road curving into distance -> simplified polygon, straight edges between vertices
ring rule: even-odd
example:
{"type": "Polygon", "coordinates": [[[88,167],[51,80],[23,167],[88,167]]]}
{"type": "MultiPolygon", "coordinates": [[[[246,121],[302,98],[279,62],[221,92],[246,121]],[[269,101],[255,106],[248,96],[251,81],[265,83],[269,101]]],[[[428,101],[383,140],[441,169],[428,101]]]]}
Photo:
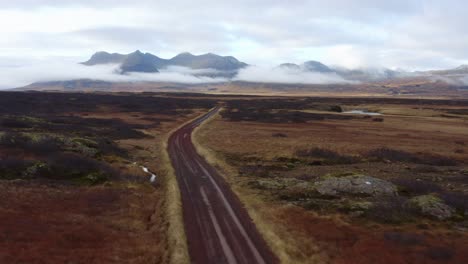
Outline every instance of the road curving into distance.
{"type": "Polygon", "coordinates": [[[191,135],[194,129],[204,121],[218,112],[220,107],[216,107],[206,114],[181,128],[172,134],[168,143],[168,152],[175,171],[181,194],[182,200],[184,222],[191,262],[197,264],[247,263],[251,264],[260,263],[264,264],[278,263],[278,261],[265,242],[240,201],[220,174],[197,153],[191,139],[191,135]]]}

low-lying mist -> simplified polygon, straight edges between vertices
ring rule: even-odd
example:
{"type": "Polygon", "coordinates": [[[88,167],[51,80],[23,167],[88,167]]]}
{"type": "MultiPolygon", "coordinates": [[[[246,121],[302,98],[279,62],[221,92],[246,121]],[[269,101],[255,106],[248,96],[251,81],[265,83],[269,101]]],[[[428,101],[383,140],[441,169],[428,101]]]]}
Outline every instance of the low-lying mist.
{"type": "Polygon", "coordinates": [[[113,82],[165,82],[188,83],[204,83],[223,82],[227,80],[223,78],[211,78],[200,75],[212,73],[214,71],[208,70],[194,70],[182,67],[170,67],[166,69],[161,69],[159,73],[138,73],[118,74],[119,65],[99,65],[90,67],[72,62],[57,60],[53,61],[42,61],[29,64],[17,64],[13,65],[9,64],[0,65],[0,89],[5,89],[21,87],[34,83],[41,82],[74,80],[79,79],[89,79],[113,82]]]}
{"type": "Polygon", "coordinates": [[[335,73],[324,73],[314,72],[296,71],[277,67],[275,68],[263,67],[255,66],[251,66],[244,69],[241,69],[238,74],[234,79],[239,81],[256,82],[278,83],[291,84],[332,84],[355,83],[355,82],[345,79],[335,73]]]}
{"type": "MultiPolygon", "coordinates": [[[[88,66],[76,63],[77,60],[65,59],[61,58],[44,60],[17,60],[9,58],[3,58],[0,62],[0,89],[23,87],[33,83],[57,81],[65,81],[83,79],[88,79],[112,82],[164,82],[188,84],[213,83],[218,83],[232,81],[239,81],[263,83],[298,84],[356,84],[360,82],[384,79],[387,72],[374,70],[347,71],[338,68],[334,71],[326,72],[315,72],[278,67],[250,66],[239,70],[234,77],[228,78],[226,74],[212,69],[193,69],[184,67],[172,66],[163,69],[159,69],[160,73],[132,73],[120,74],[119,65],[115,64],[88,66]]],[[[414,76],[425,76],[435,81],[442,81],[455,85],[468,85],[468,77],[464,76],[453,77],[435,76],[428,74],[421,74],[398,72],[398,75],[386,78],[394,78],[414,76]]]]}
{"type": "Polygon", "coordinates": [[[89,79],[113,82],[162,82],[185,83],[189,84],[225,82],[231,80],[253,82],[314,84],[345,83],[351,83],[351,81],[346,80],[334,73],[293,72],[286,69],[251,66],[240,70],[238,74],[230,80],[224,77],[216,77],[217,71],[210,69],[198,69],[196,70],[184,67],[171,66],[165,69],[160,69],[160,73],[135,73],[119,74],[119,65],[113,64],[106,65],[86,66],[67,59],[56,59],[29,61],[25,60],[14,60],[6,58],[0,64],[0,89],[5,89],[23,87],[33,83],[56,81],[64,81],[82,79],[89,79]]]}

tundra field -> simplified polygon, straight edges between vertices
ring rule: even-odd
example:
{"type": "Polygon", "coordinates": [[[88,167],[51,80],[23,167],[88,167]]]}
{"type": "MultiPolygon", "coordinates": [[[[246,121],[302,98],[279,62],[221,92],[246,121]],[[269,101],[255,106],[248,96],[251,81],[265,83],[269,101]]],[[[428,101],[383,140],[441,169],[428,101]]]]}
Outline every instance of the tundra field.
{"type": "Polygon", "coordinates": [[[168,132],[211,108],[215,101],[207,100],[190,100],[148,95],[122,94],[117,95],[70,93],[19,93],[1,92],[0,100],[0,263],[167,263],[172,258],[170,248],[178,244],[170,237],[179,236],[184,230],[168,233],[176,223],[168,210],[173,202],[171,184],[167,177],[169,169],[165,160],[165,143],[168,132]],[[150,183],[150,175],[139,166],[145,166],[157,176],[154,183],[150,183]]]}
{"type": "Polygon", "coordinates": [[[113,93],[1,92],[0,101],[0,263],[187,263],[188,259],[179,193],[166,150],[166,143],[172,131],[218,105],[222,109],[198,127],[192,136],[197,151],[220,172],[243,204],[266,243],[282,263],[468,263],[468,100],[369,98],[223,96],[219,95],[155,93],[113,93]],[[151,183],[151,172],[157,179],[151,183]],[[147,167],[150,173],[146,173],[141,166],[147,167]]]}
{"type": "Polygon", "coordinates": [[[227,101],[221,113],[197,130],[195,138],[198,148],[225,176],[250,213],[252,218],[270,246],[284,263],[467,263],[468,226],[468,101],[399,99],[331,98],[257,99],[227,101]],[[373,112],[365,115],[345,113],[354,110],[373,112]]]}

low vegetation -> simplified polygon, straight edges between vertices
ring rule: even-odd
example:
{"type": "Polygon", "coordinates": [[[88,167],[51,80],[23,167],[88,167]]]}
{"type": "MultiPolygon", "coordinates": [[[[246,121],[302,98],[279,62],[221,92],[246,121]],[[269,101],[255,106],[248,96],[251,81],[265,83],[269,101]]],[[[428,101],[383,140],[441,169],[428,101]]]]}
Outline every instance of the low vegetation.
{"type": "Polygon", "coordinates": [[[361,160],[357,157],[340,154],[334,151],[328,149],[320,148],[313,148],[309,149],[303,150],[298,150],[296,153],[297,156],[305,158],[312,158],[319,159],[308,164],[313,165],[322,165],[345,164],[351,164],[359,162],[361,160]]]}
{"type": "Polygon", "coordinates": [[[249,121],[269,123],[304,123],[312,121],[323,120],[327,119],[342,120],[348,120],[353,118],[352,116],[342,115],[337,114],[317,113],[311,113],[299,111],[291,111],[283,110],[273,111],[270,109],[263,109],[247,108],[245,109],[236,109],[224,111],[222,114],[223,118],[229,119],[231,121],[249,121]]]}
{"type": "Polygon", "coordinates": [[[248,208],[265,236],[279,240],[270,246],[283,253],[283,262],[304,263],[311,259],[328,263],[373,263],[382,257],[382,252],[392,252],[384,256],[390,263],[398,263],[410,253],[415,263],[453,263],[468,261],[468,256],[462,252],[468,240],[467,175],[468,158],[465,141],[468,136],[462,109],[468,108],[468,102],[463,100],[433,100],[356,98],[254,99],[248,100],[231,100],[219,117],[202,127],[196,136],[204,154],[226,174],[227,178],[248,208]],[[368,109],[384,114],[378,117],[341,114],[352,109],[368,109]],[[287,252],[280,250],[290,245],[287,252]]]}
{"type": "MultiPolygon", "coordinates": [[[[0,244],[0,263],[36,263],[45,259],[50,263],[82,262],[91,263],[168,263],[185,255],[176,251],[185,249],[175,243],[163,227],[178,216],[166,220],[166,210],[175,211],[174,207],[167,206],[166,195],[169,184],[167,168],[165,164],[163,143],[169,131],[196,115],[200,110],[205,111],[213,106],[214,100],[202,98],[191,100],[181,97],[151,94],[140,95],[127,93],[123,94],[8,92],[2,92],[0,99],[0,200],[0,227],[0,236],[5,237],[0,244]],[[157,175],[157,182],[151,184],[148,176],[139,165],[144,165],[157,175]],[[25,254],[16,254],[25,248],[29,248],[25,254]]],[[[180,205],[174,204],[177,210],[180,205]]]]}
{"type": "Polygon", "coordinates": [[[380,161],[406,162],[431,165],[438,166],[453,166],[457,165],[457,160],[449,157],[444,157],[444,156],[426,153],[416,153],[416,154],[405,151],[397,150],[389,148],[384,147],[369,151],[365,155],[368,159],[380,161]]]}

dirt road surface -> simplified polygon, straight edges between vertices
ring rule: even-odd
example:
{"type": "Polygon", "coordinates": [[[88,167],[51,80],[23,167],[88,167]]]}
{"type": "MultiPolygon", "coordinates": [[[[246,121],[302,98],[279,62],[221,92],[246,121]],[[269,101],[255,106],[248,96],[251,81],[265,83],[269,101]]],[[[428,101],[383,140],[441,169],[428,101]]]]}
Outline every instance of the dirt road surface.
{"type": "Polygon", "coordinates": [[[172,164],[175,169],[182,199],[184,222],[191,262],[196,264],[247,263],[278,263],[277,259],[265,243],[242,204],[219,173],[211,166],[196,151],[191,139],[191,134],[194,128],[219,111],[218,107],[201,117],[186,125],[177,131],[169,138],[168,149],[172,164]]]}

